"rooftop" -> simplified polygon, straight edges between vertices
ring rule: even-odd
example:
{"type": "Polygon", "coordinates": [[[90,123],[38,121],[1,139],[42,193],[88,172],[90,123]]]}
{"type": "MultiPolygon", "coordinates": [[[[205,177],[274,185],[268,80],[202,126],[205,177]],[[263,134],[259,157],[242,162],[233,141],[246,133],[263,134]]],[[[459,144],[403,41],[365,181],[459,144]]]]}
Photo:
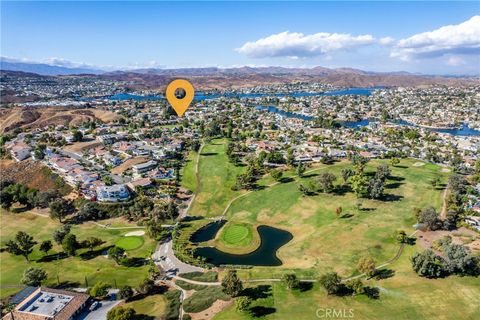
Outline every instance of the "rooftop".
{"type": "Polygon", "coordinates": [[[15,302],[17,305],[13,314],[7,314],[1,319],[30,320],[46,320],[50,319],[61,320],[69,320],[82,309],[90,297],[86,294],[68,291],[49,288],[44,287],[34,288],[35,290],[29,287],[29,289],[21,292],[22,293],[14,298],[18,298],[15,302]]]}
{"type": "Polygon", "coordinates": [[[73,296],[69,295],[50,292],[38,291],[35,295],[31,296],[29,300],[18,309],[18,311],[32,313],[34,314],[52,317],[59,313],[73,298],[73,296]]]}

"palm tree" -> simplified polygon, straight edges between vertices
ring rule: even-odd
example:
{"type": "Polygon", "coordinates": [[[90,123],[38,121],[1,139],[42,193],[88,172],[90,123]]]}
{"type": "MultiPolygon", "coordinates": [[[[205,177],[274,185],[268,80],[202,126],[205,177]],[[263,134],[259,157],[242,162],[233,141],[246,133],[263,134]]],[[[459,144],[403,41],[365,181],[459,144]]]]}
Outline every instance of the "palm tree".
{"type": "Polygon", "coordinates": [[[8,315],[8,313],[9,313],[12,320],[16,319],[14,317],[14,316],[15,304],[11,303],[7,303],[9,304],[6,304],[4,308],[8,315]]]}

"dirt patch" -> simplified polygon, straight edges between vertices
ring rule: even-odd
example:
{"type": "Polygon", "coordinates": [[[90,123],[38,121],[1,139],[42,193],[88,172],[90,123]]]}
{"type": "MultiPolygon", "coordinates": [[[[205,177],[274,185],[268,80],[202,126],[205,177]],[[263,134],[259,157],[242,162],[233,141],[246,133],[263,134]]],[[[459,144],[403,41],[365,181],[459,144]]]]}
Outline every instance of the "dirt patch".
{"type": "Polygon", "coordinates": [[[446,173],[451,172],[451,170],[447,168],[443,168],[442,167],[441,172],[445,172],[446,173]]]}
{"type": "Polygon", "coordinates": [[[37,189],[41,191],[53,190],[57,190],[62,194],[69,194],[72,188],[64,183],[61,177],[54,173],[46,166],[38,162],[31,160],[27,160],[20,162],[16,162],[12,160],[0,160],[1,181],[11,181],[25,185],[31,188],[37,189]]]}
{"type": "Polygon", "coordinates": [[[91,109],[67,107],[54,107],[34,108],[36,109],[16,107],[17,108],[2,109],[0,123],[0,132],[7,132],[17,128],[32,129],[52,125],[73,125],[78,124],[84,121],[89,121],[97,119],[103,122],[111,122],[119,118],[119,115],[110,111],[99,109],[91,109]]]}
{"type": "Polygon", "coordinates": [[[206,320],[211,319],[218,313],[233,304],[234,299],[232,299],[228,301],[218,300],[213,303],[212,306],[205,310],[197,313],[189,313],[190,317],[191,316],[192,320],[206,320]]]}
{"type": "Polygon", "coordinates": [[[147,157],[134,157],[136,158],[132,158],[126,161],[120,165],[112,169],[111,172],[115,174],[120,174],[132,167],[134,165],[146,162],[150,159],[147,157]]]}
{"type": "Polygon", "coordinates": [[[425,163],[423,162],[416,162],[412,165],[415,167],[420,167],[425,165],[425,163]]]}
{"type": "Polygon", "coordinates": [[[129,232],[126,234],[125,233],[125,237],[132,236],[141,236],[145,235],[145,231],[141,230],[137,231],[133,231],[129,232]]]}
{"type": "Polygon", "coordinates": [[[76,142],[74,143],[65,147],[64,150],[67,151],[76,153],[80,153],[86,150],[90,149],[103,145],[100,141],[94,140],[90,140],[92,141],[76,142]]]}
{"type": "Polygon", "coordinates": [[[432,247],[433,243],[443,237],[448,235],[452,237],[452,243],[459,244],[467,246],[473,252],[480,252],[480,236],[475,231],[462,227],[457,230],[451,231],[440,230],[436,231],[419,231],[417,236],[418,242],[423,248],[428,249],[433,249],[432,247]]]}

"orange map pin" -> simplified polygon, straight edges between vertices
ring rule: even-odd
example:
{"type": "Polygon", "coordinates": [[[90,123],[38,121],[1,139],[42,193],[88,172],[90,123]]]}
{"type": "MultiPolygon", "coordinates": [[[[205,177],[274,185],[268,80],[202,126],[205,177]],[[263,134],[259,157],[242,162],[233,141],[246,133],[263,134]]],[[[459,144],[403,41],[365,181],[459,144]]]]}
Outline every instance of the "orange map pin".
{"type": "Polygon", "coordinates": [[[182,116],[188,108],[194,97],[194,89],[192,85],[189,81],[182,79],[176,79],[170,83],[167,87],[166,92],[166,97],[168,101],[176,112],[178,116],[182,116]]]}

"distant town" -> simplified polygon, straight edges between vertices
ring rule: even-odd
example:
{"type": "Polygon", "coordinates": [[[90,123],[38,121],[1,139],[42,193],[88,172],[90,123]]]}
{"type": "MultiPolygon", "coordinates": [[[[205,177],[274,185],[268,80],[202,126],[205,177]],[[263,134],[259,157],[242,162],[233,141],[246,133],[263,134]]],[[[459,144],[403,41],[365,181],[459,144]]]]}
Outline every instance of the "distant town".
{"type": "MultiPolygon", "coordinates": [[[[317,282],[331,295],[364,295],[374,300],[382,297],[377,285],[382,273],[395,271],[374,265],[399,245],[398,254],[384,265],[392,264],[416,242],[428,253],[416,253],[419,259],[452,259],[446,252],[462,239],[465,269],[424,269],[412,262],[415,273],[429,278],[454,274],[477,274],[480,233],[480,86],[469,83],[458,87],[445,85],[349,87],[317,82],[268,83],[249,87],[197,91],[193,103],[183,117],[179,117],[165,99],[162,88],[130,88],[127,81],[102,79],[92,76],[47,77],[18,72],[5,72],[0,85],[5,100],[1,107],[2,215],[17,232],[2,240],[2,260],[17,255],[35,259],[34,267],[10,272],[1,286],[17,288],[19,279],[27,286],[9,298],[10,311],[3,319],[26,319],[25,314],[66,319],[115,319],[115,313],[143,313],[142,302],[154,298],[166,319],[209,319],[219,313],[255,316],[256,307],[268,308],[268,298],[254,298],[242,289],[241,278],[255,282],[282,281],[282,290],[298,290],[317,282]],[[337,273],[325,273],[309,252],[301,263],[295,255],[304,251],[288,241],[302,237],[300,229],[270,201],[275,198],[290,210],[299,210],[303,228],[309,231],[309,208],[318,208],[317,216],[329,215],[335,220],[317,226],[322,229],[342,222],[373,227],[366,215],[370,210],[392,222],[373,249],[367,238],[359,238],[352,250],[375,250],[352,269],[342,255],[343,280],[337,273]],[[52,219],[47,228],[53,232],[54,245],[42,232],[41,255],[34,250],[36,234],[29,241],[31,249],[15,249],[26,236],[21,223],[13,227],[15,219],[52,219]],[[55,255],[62,261],[78,261],[77,276],[51,269],[51,258],[55,255]],[[255,254],[267,233],[263,227],[272,229],[273,254],[261,251],[257,262],[255,254]],[[286,268],[265,279],[263,267],[280,268],[286,268]],[[391,211],[408,212],[401,223],[390,216],[391,211]],[[247,198],[263,193],[265,206],[247,198]],[[226,253],[240,255],[234,264],[226,253]],[[289,258],[282,254],[282,245],[292,254],[289,258]],[[90,259],[103,267],[89,266],[90,259]],[[387,250],[383,248],[382,240],[390,244],[387,250]],[[275,190],[289,187],[285,194],[275,190]],[[239,241],[237,232],[246,234],[239,241]]],[[[333,253],[321,257],[327,262],[333,253]]]]}

